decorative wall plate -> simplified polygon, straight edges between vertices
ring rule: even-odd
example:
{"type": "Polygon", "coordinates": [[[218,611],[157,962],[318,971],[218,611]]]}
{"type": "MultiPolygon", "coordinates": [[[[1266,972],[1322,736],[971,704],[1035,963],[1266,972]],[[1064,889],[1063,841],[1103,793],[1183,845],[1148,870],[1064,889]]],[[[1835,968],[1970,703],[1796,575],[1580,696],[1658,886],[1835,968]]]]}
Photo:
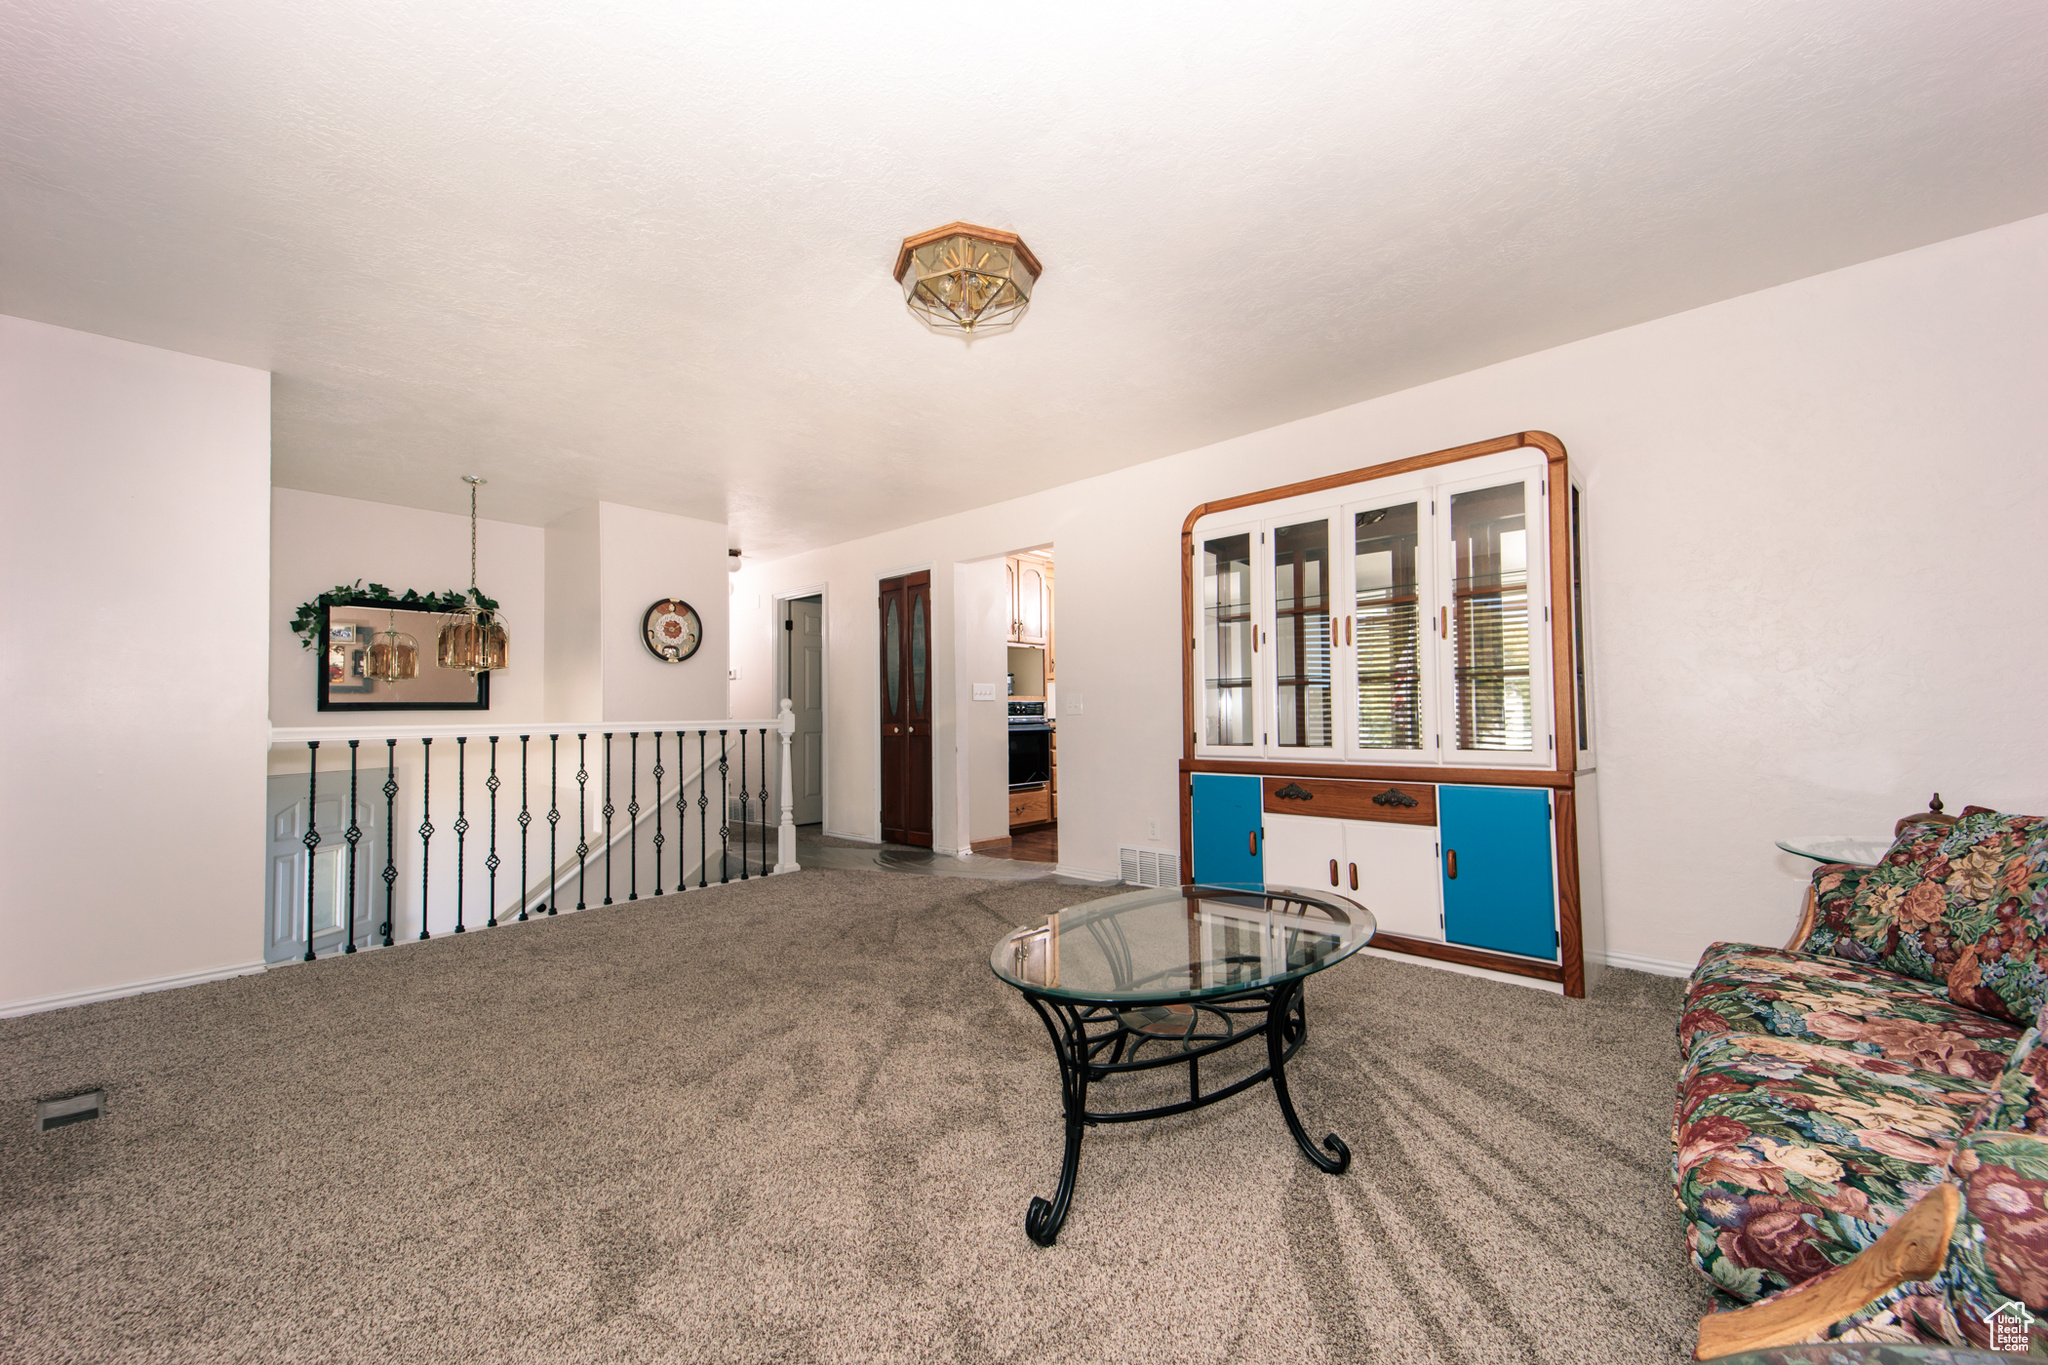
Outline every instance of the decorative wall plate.
{"type": "Polygon", "coordinates": [[[698,650],[702,636],[701,620],[694,608],[679,599],[660,599],[648,608],[643,621],[643,640],[648,648],[657,658],[669,663],[679,663],[691,657],[698,650]]]}

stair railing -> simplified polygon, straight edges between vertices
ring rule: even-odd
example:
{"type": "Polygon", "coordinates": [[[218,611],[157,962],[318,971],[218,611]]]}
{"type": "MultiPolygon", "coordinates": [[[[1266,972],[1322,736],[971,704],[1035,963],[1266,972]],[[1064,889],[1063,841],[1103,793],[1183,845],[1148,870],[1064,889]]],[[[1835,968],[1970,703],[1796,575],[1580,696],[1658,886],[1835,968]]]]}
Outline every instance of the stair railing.
{"type": "Polygon", "coordinates": [[[272,729],[272,775],[285,754],[300,753],[306,779],[303,961],[315,961],[322,936],[338,941],[340,953],[393,944],[416,923],[418,940],[432,938],[434,922],[457,934],[616,901],[640,899],[644,844],[654,895],[670,894],[664,878],[673,863],[676,893],[798,871],[790,778],[795,712],[786,698],[776,718],[739,720],[272,729]],[[319,926],[318,848],[331,837],[344,841],[338,921],[323,933],[319,926]],[[449,855],[435,847],[435,770],[443,819],[448,809],[453,748],[453,898],[448,898],[449,855]],[[323,783],[348,788],[342,829],[320,829],[318,815],[323,783]],[[383,849],[362,849],[365,792],[383,797],[383,849]],[[769,864],[771,733],[780,795],[773,864],[769,864]],[[417,856],[417,880],[400,872],[400,813],[414,831],[402,842],[407,863],[417,856]],[[500,894],[501,873],[507,881],[515,841],[518,881],[513,895],[500,894]],[[479,926],[470,908],[474,882],[482,881],[484,919],[479,926]],[[345,769],[334,755],[345,746],[345,769]]]}

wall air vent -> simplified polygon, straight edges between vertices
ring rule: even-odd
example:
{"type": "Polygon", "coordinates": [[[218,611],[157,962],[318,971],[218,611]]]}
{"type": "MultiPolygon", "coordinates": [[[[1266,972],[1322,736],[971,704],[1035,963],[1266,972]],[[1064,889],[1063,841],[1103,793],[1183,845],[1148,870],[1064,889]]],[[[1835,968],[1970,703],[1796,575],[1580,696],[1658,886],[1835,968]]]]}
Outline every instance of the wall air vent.
{"type": "Polygon", "coordinates": [[[97,1089],[35,1101],[35,1115],[38,1132],[43,1132],[98,1118],[103,1114],[105,1098],[104,1091],[97,1089]]]}
{"type": "Polygon", "coordinates": [[[1177,887],[1181,881],[1179,858],[1177,854],[1150,849],[1123,847],[1119,848],[1121,880],[1125,884],[1148,887],[1177,887]]]}

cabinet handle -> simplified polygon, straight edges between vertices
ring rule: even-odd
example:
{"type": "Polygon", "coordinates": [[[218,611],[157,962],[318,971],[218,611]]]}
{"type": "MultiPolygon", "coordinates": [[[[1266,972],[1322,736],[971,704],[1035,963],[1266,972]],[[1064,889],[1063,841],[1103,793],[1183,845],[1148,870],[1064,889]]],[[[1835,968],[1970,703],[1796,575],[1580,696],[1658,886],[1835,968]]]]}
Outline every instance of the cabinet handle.
{"type": "Polygon", "coordinates": [[[1351,890],[1356,891],[1359,889],[1357,866],[1355,862],[1349,865],[1349,881],[1351,890]]]}
{"type": "Polygon", "coordinates": [[[1256,857],[1259,853],[1258,842],[1259,835],[1257,830],[1252,830],[1249,834],[1249,854],[1256,857]]]}
{"type": "Polygon", "coordinates": [[[1352,638],[1352,617],[1348,616],[1345,619],[1345,643],[1348,647],[1353,643],[1352,638]]]}
{"type": "Polygon", "coordinates": [[[1453,880],[1457,878],[1457,856],[1455,850],[1446,849],[1445,854],[1446,877],[1453,880]]]}
{"type": "Polygon", "coordinates": [[[1440,609],[1440,638],[1448,639],[1448,611],[1446,607],[1440,609]]]}
{"type": "Polygon", "coordinates": [[[1253,651],[1256,655],[1259,649],[1259,630],[1255,625],[1251,627],[1252,645],[1253,651]]]}
{"type": "Polygon", "coordinates": [[[1338,865],[1338,860],[1332,859],[1330,862],[1330,884],[1334,887],[1338,886],[1339,882],[1338,865]]]}

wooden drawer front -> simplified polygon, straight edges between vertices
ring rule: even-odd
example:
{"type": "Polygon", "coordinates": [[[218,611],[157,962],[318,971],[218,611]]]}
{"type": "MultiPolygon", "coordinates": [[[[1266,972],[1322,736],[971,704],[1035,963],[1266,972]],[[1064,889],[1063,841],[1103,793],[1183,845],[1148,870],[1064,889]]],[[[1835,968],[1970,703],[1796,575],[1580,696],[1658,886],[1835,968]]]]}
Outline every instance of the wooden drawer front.
{"type": "Polygon", "coordinates": [[[1028,791],[1011,792],[1009,803],[1009,820],[1012,828],[1049,821],[1052,817],[1051,810],[1051,796],[1048,789],[1042,786],[1028,791]]]}
{"type": "Polygon", "coordinates": [[[1437,823],[1436,787],[1424,784],[1263,777],[1263,809],[1270,813],[1433,826],[1437,823]]]}

